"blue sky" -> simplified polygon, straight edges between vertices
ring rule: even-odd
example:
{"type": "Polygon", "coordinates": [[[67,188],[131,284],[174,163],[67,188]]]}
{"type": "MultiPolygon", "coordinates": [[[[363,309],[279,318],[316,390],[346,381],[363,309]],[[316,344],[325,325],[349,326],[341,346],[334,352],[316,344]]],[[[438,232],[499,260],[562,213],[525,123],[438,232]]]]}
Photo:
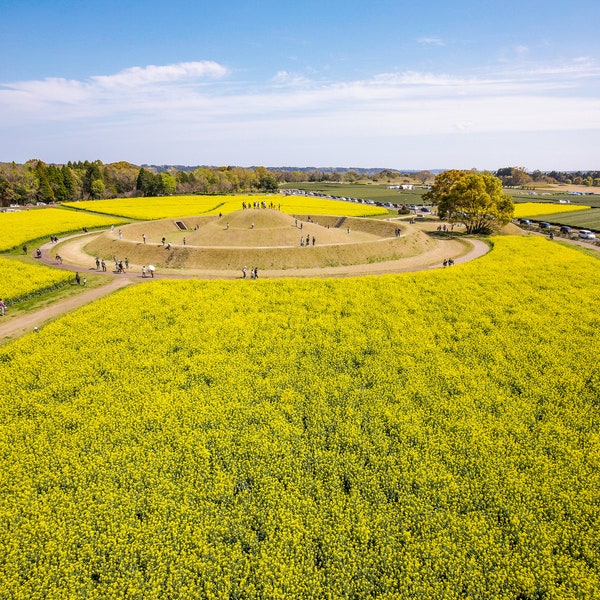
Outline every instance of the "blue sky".
{"type": "Polygon", "coordinates": [[[531,0],[428,2],[334,0],[230,2],[142,1],[0,0],[0,161],[24,162],[32,158],[59,163],[74,160],[128,161],[139,164],[383,167],[403,169],[469,168],[493,169],[511,165],[544,170],[600,169],[600,10],[597,0],[576,0],[570,3],[531,0]]]}

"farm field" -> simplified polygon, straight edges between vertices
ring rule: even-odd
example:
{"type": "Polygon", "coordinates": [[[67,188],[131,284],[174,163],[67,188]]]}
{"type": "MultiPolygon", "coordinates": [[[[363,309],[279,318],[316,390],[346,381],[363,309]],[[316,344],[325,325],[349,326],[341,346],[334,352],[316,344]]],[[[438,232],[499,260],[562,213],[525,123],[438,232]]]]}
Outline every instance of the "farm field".
{"type": "Polygon", "coordinates": [[[556,224],[567,225],[578,228],[583,228],[592,229],[596,231],[600,231],[600,209],[596,208],[585,211],[575,211],[547,214],[540,214],[535,217],[536,220],[544,221],[549,221],[556,224]]]}
{"type": "Polygon", "coordinates": [[[590,211],[590,206],[578,206],[562,204],[538,203],[529,202],[527,203],[519,203],[515,204],[514,218],[521,218],[528,217],[537,219],[541,216],[553,215],[554,216],[565,213],[578,213],[581,211],[590,211]]]}
{"type": "Polygon", "coordinates": [[[120,219],[111,218],[55,208],[26,211],[0,213],[0,251],[6,251],[19,247],[23,244],[34,240],[51,236],[80,231],[84,227],[90,229],[109,226],[114,223],[116,225],[124,221],[120,219]]]}
{"type": "Polygon", "coordinates": [[[560,200],[567,200],[572,206],[585,205],[594,208],[600,208],[600,194],[598,193],[576,196],[572,195],[567,192],[555,192],[545,195],[538,192],[538,196],[516,192],[512,190],[504,190],[512,196],[514,203],[546,203],[550,202],[554,203],[560,200]]]}
{"type": "Polygon", "coordinates": [[[387,185],[369,184],[341,184],[325,182],[316,182],[314,183],[293,183],[281,185],[281,189],[298,189],[313,192],[317,192],[329,195],[354,198],[370,199],[376,202],[387,202],[407,204],[422,204],[422,196],[426,191],[422,189],[406,190],[390,190],[387,185]]]}
{"type": "Polygon", "coordinates": [[[10,305],[39,294],[61,287],[73,278],[71,273],[50,268],[42,265],[32,264],[0,257],[0,296],[6,304],[10,305]]]}
{"type": "Polygon", "coordinates": [[[235,196],[177,196],[88,201],[73,203],[65,203],[66,206],[82,210],[87,210],[105,214],[111,214],[133,219],[148,220],[190,216],[226,214],[242,209],[242,203],[265,202],[268,207],[272,204],[283,212],[289,214],[366,216],[388,214],[386,210],[378,207],[300,196],[247,196],[237,195],[235,196]]]}
{"type": "Polygon", "coordinates": [[[34,336],[25,337],[0,349],[1,474],[0,479],[0,589],[6,597],[175,598],[592,598],[600,595],[600,527],[597,494],[600,484],[599,406],[600,376],[594,355],[600,339],[598,259],[538,237],[499,237],[492,252],[475,262],[430,272],[341,280],[157,281],[128,288],[53,322],[34,336]]]}
{"type": "Polygon", "coordinates": [[[532,218],[538,221],[547,221],[556,225],[567,225],[578,228],[588,228],[593,230],[600,231],[600,208],[592,208],[588,206],[570,204],[566,205],[541,203],[533,203],[520,203],[515,204],[515,218],[532,218]]]}

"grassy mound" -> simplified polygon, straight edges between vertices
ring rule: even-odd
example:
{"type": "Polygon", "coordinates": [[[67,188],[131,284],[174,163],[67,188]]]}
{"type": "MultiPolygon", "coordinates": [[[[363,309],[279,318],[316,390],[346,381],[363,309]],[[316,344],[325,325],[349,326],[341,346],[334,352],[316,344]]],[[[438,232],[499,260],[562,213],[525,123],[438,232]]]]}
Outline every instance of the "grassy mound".
{"type": "Polygon", "coordinates": [[[268,209],[250,209],[235,212],[223,217],[190,217],[132,224],[111,232],[107,232],[95,238],[85,246],[85,253],[108,260],[127,256],[132,264],[154,264],[160,268],[233,270],[252,265],[264,269],[289,269],[361,264],[413,256],[432,248],[436,242],[423,233],[403,226],[403,236],[396,237],[397,222],[332,216],[315,217],[308,221],[308,216],[296,217],[268,209]],[[305,245],[309,236],[310,246],[305,245]]]}

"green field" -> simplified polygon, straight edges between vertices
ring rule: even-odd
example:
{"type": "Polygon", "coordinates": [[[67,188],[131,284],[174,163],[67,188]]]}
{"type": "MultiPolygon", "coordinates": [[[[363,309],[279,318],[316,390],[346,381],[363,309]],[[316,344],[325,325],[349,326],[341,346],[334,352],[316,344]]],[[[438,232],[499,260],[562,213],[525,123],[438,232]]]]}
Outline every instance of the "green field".
{"type": "Polygon", "coordinates": [[[411,190],[392,190],[388,189],[387,185],[369,184],[342,184],[318,182],[316,183],[302,183],[281,185],[279,189],[297,189],[321,193],[333,196],[364,199],[370,199],[376,202],[390,202],[396,204],[423,204],[422,197],[426,190],[419,189],[411,190]]]}
{"type": "Polygon", "coordinates": [[[557,202],[560,200],[565,200],[574,205],[583,205],[590,206],[593,208],[600,208],[600,193],[578,196],[569,195],[569,194],[565,192],[549,193],[547,196],[539,192],[535,195],[514,192],[509,190],[508,193],[512,196],[515,203],[526,202],[540,202],[544,203],[549,202],[557,202]]]}
{"type": "Polygon", "coordinates": [[[578,228],[582,228],[600,231],[600,208],[594,208],[584,211],[576,211],[572,212],[536,215],[535,218],[536,221],[545,221],[559,225],[567,225],[578,228]]]}

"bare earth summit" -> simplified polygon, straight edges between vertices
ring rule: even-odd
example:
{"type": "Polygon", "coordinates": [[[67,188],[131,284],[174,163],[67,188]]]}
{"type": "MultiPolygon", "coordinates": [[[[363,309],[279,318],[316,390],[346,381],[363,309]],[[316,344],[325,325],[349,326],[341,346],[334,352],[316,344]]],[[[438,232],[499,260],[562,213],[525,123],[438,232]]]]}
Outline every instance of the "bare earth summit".
{"type": "MultiPolygon", "coordinates": [[[[53,267],[80,273],[81,277],[89,273],[105,275],[108,283],[99,287],[87,289],[76,295],[18,317],[10,318],[10,308],[0,322],[0,344],[10,341],[34,330],[62,315],[111,293],[120,288],[130,284],[151,281],[151,277],[142,278],[140,266],[134,264],[125,274],[118,274],[112,270],[114,265],[107,262],[108,271],[104,273],[96,270],[94,261],[82,248],[94,237],[102,233],[94,232],[87,234],[79,234],[62,240],[59,248],[63,263],[59,265],[55,259],[57,247],[49,243],[41,246],[42,254],[40,262],[53,267]]],[[[345,266],[282,270],[276,271],[262,270],[259,274],[260,278],[268,278],[347,277],[390,274],[423,270],[442,267],[443,260],[452,257],[457,264],[476,259],[487,253],[490,247],[478,239],[438,239],[434,248],[415,256],[394,260],[345,266]]],[[[204,270],[199,269],[165,270],[155,274],[155,279],[237,279],[241,278],[241,271],[204,270]]]]}

